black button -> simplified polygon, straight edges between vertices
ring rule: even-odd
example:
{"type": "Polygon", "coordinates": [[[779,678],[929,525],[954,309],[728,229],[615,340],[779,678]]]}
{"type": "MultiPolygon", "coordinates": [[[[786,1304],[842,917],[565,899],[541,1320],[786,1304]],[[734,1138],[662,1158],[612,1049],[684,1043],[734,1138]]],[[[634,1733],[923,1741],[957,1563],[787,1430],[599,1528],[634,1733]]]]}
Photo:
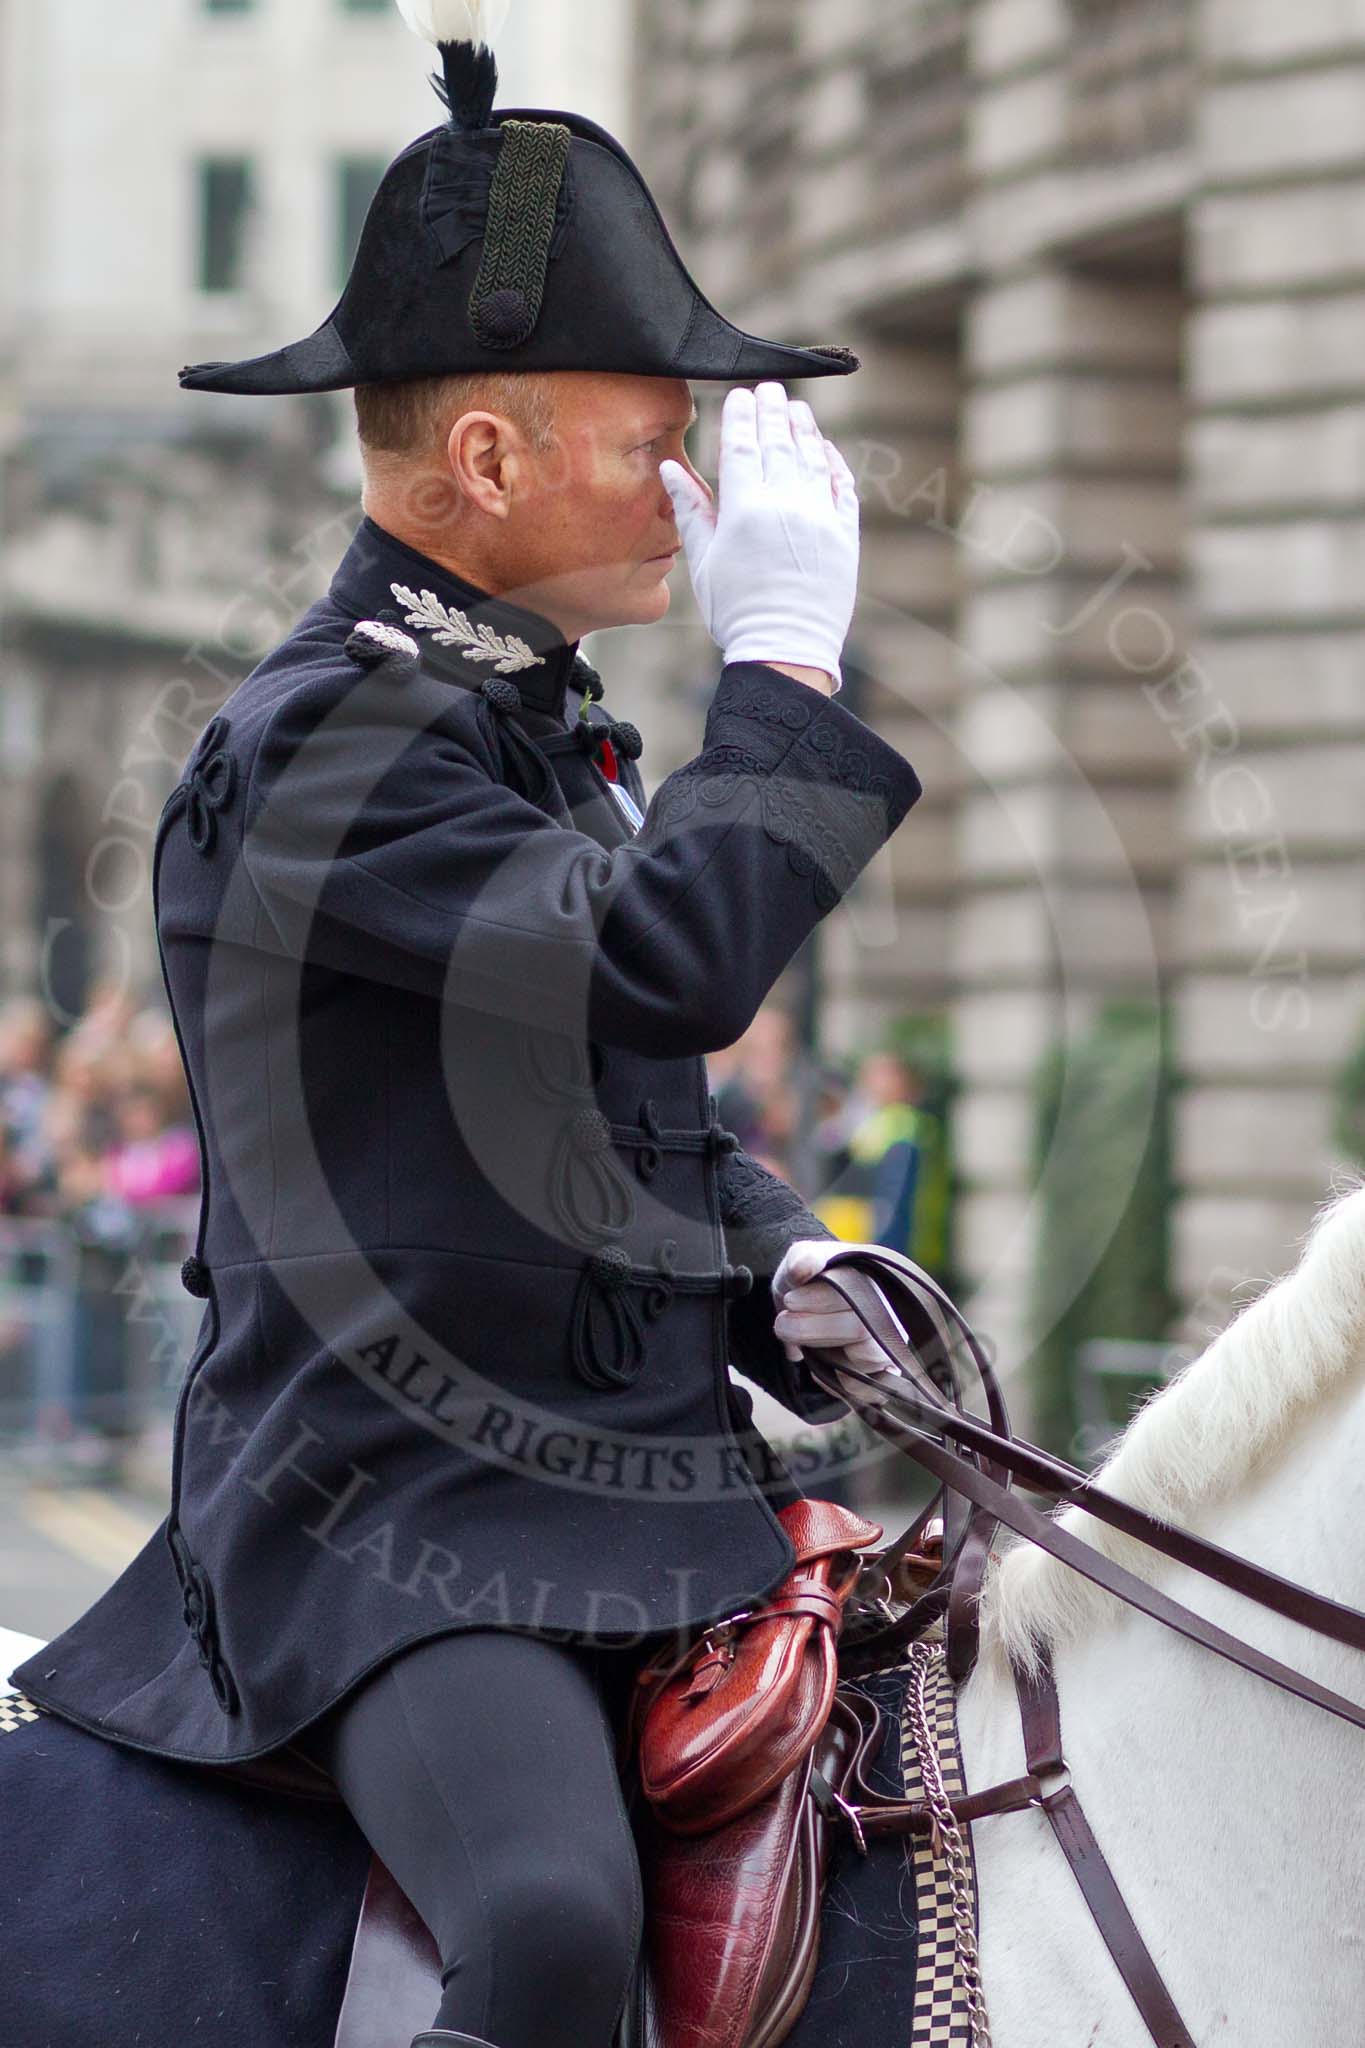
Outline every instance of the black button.
{"type": "Polygon", "coordinates": [[[208,1298],[211,1291],[210,1269],[194,1254],[183,1261],[180,1271],[181,1284],[191,1296],[198,1298],[208,1298]]]}

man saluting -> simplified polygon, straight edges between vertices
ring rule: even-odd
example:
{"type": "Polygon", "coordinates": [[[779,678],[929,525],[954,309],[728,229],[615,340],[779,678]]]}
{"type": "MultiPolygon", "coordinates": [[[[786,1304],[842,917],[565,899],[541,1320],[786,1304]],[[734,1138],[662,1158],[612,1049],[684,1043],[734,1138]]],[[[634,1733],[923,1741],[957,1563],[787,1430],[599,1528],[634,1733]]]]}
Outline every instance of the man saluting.
{"type": "Polygon", "coordinates": [[[163,970],[194,1098],[204,1174],[199,1233],[183,1277],[206,1310],[178,1403],[168,1519],[104,1598],[13,1676],[33,1699],[98,1734],[163,1756],[238,1770],[286,1748],[321,1765],[435,1936],[444,1966],[434,2042],[526,2048],[609,2048],[640,1942],[641,1880],[610,1741],[622,1686],[661,1639],[762,1600],[795,1561],[775,1513],[798,1489],[754,1431],[730,1361],[815,1423],[848,1412],[805,1373],[803,1343],[837,1355],[861,1330],[817,1273],[830,1233],[717,1122],[703,1056],[737,1039],[803,941],[899,825],[920,789],[904,758],[837,701],[859,558],[854,478],[784,379],[851,372],[849,352],[766,343],[724,321],[688,277],[635,165],[605,131],[569,112],[493,112],[496,69],[468,0],[402,0],[440,44],[450,120],[405,150],[383,178],[341,303],[312,337],[263,358],[184,371],[187,388],[255,394],[355,388],[366,467],[365,516],[327,594],[209,722],[159,820],[152,884],[163,970]],[[725,660],[698,754],[646,797],[636,729],[610,716],[578,643],[589,630],[661,619],[681,535],[701,612],[725,660]],[[693,379],[735,383],[724,406],[718,499],[685,455],[693,379]]]}

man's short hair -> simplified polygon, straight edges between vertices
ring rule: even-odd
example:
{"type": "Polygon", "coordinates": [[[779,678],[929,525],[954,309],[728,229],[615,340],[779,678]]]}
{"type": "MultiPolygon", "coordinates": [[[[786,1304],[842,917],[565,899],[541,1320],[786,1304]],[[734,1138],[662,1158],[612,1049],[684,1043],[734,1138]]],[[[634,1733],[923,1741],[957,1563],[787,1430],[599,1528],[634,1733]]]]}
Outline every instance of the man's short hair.
{"type": "Polygon", "coordinates": [[[485,410],[503,415],[521,428],[535,449],[544,452],[554,445],[557,408],[554,389],[546,374],[527,372],[483,373],[366,384],[355,387],[354,396],[360,442],[367,452],[410,457],[436,452],[456,420],[468,410],[485,410]]]}

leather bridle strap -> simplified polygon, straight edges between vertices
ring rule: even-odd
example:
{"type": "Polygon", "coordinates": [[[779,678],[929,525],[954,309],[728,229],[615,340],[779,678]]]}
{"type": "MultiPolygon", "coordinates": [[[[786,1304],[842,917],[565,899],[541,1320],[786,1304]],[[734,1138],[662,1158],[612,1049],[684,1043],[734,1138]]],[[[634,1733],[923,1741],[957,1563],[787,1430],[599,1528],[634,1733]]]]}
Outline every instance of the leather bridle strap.
{"type": "Polygon", "coordinates": [[[1012,1668],[1021,1709],[1027,1762],[1031,1776],[1044,1782],[1039,1803],[1046,1815],[1112,1958],[1157,2048],[1194,2048],[1194,2044],[1122,1896],[1075,1793],[1062,1751],[1059,1701],[1050,1660],[1045,1650],[1038,1670],[1032,1676],[1016,1665],[1012,1668]]]}
{"type": "MultiPolygon", "coordinates": [[[[1056,1497],[1162,1553],[1291,1620],[1346,1646],[1365,1651],[1365,1613],[1311,1591],[1185,1530],[1156,1518],[1099,1488],[1088,1475],[1011,1434],[994,1429],[940,1401],[928,1402],[916,1390],[922,1383],[918,1377],[865,1374],[845,1363],[837,1366],[840,1377],[858,1382],[873,1398],[853,1402],[880,1432],[876,1414],[890,1404],[902,1411],[918,1428],[939,1432],[988,1457],[1031,1489],[1056,1497]]],[[[843,1285],[829,1281],[866,1324],[868,1320],[843,1285]]],[[[831,1385],[819,1363],[812,1368],[822,1385],[831,1385]]],[[[902,1361],[883,1343],[896,1365],[902,1361]]]]}
{"type": "MultiPolygon", "coordinates": [[[[970,1357],[986,1401],[992,1432],[986,1431],[987,1447],[1013,1441],[1003,1394],[985,1349],[969,1322],[937,1282],[906,1256],[881,1247],[876,1256],[877,1278],[870,1278],[862,1269],[868,1256],[862,1247],[831,1254],[820,1274],[842,1296],[911,1386],[921,1389],[935,1412],[950,1406],[961,1416],[963,1410],[956,1356],[960,1345],[970,1357]],[[840,1267],[866,1298],[855,1302],[833,1271],[840,1267]]],[[[943,1499],[942,1581],[899,1620],[845,1652],[844,1669],[869,1671],[910,1641],[931,1620],[947,1615],[947,1668],[959,1684],[975,1663],[978,1643],[977,1607],[997,1523],[950,1489],[943,1499]]],[[[886,1568],[913,1546],[935,1505],[931,1503],[924,1517],[884,1552],[879,1562],[886,1568]]],[[[1012,1472],[986,1455],[983,1468],[1003,1486],[1011,1486],[1012,1472]]]]}
{"type": "MultiPolygon", "coordinates": [[[[1292,1582],[1172,1523],[1164,1523],[1099,1488],[1087,1476],[1019,1438],[1000,1439],[976,1419],[920,1400],[888,1386],[886,1376],[867,1381],[919,1428],[951,1437],[970,1448],[982,1445],[1026,1487],[1070,1505],[1277,1614],[1345,1646],[1365,1652],[1365,1614],[1292,1582]]],[[[858,1377],[858,1368],[838,1366],[840,1376],[858,1377]]]]}
{"type": "Polygon", "coordinates": [[[1113,1595],[1242,1668],[1355,1725],[1365,1729],[1365,1709],[1249,1645],[1170,1598],[992,1480],[972,1462],[887,1414],[884,1403],[878,1414],[876,1429],[948,1486],[960,1491],[976,1504],[1113,1595]]]}
{"type": "MultiPolygon", "coordinates": [[[[865,1837],[911,1833],[932,1834],[936,1825],[934,1811],[925,1801],[893,1800],[868,1787],[859,1772],[859,1803],[849,1802],[865,1837]]],[[[1019,1812],[1041,1804],[1042,1785],[1032,1774],[971,1793],[949,1795],[947,1803],[958,1823],[967,1823],[998,1814],[1019,1812]]]]}

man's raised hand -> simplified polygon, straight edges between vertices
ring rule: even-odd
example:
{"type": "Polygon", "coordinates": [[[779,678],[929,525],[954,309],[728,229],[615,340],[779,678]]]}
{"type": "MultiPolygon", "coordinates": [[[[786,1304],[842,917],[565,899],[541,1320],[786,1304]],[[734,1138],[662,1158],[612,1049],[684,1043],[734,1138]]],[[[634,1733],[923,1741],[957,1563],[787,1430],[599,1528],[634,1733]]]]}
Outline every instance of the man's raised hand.
{"type": "Polygon", "coordinates": [[[841,659],[856,600],[860,549],[860,513],[855,478],[839,450],[822,435],[808,403],[789,400],[781,383],[761,383],[754,392],[740,387],[729,392],[723,409],[718,504],[710,501],[682,465],[667,459],[659,472],[672,500],[700,612],[726,663],[745,660],[785,663],[824,670],[841,686],[841,659]]]}

